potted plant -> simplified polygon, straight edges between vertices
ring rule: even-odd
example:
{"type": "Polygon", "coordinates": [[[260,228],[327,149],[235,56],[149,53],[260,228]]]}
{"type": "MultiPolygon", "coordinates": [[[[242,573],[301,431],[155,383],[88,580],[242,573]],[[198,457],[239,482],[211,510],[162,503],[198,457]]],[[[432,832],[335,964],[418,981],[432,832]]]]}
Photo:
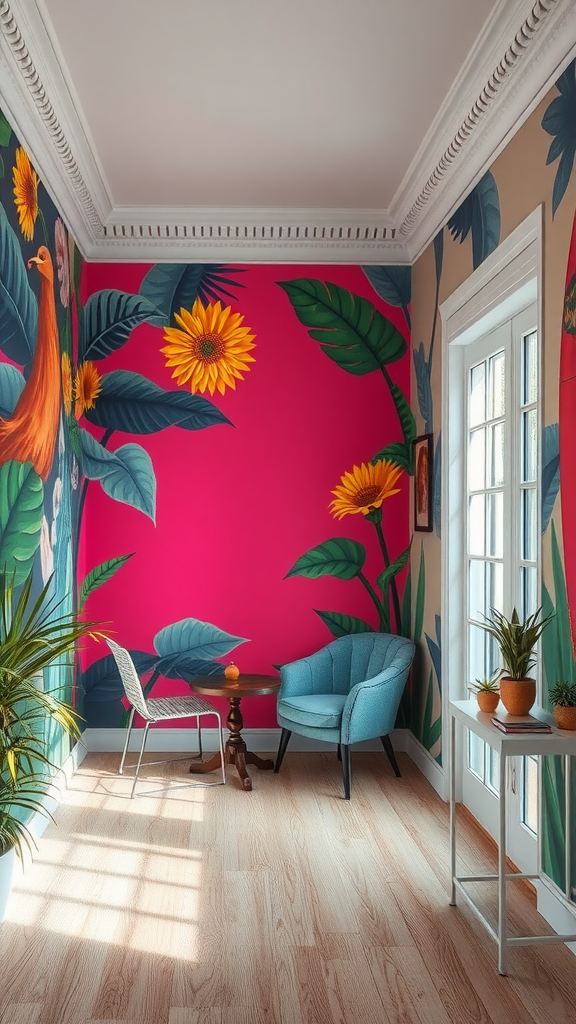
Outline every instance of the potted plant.
{"type": "Polygon", "coordinates": [[[500,699],[500,694],[498,680],[500,673],[496,672],[490,679],[484,678],[481,679],[477,678],[474,683],[470,685],[470,690],[476,694],[479,708],[482,712],[491,714],[495,711],[500,699]]]}
{"type": "MultiPolygon", "coordinates": [[[[22,858],[24,846],[30,847],[33,841],[25,820],[34,812],[49,814],[42,803],[57,767],[49,759],[44,732],[47,719],[56,722],[74,739],[80,735],[78,713],[72,706],[58,697],[57,693],[44,690],[41,680],[43,670],[56,661],[73,652],[78,640],[88,634],[94,636],[93,624],[80,621],[75,613],[62,614],[57,600],[48,596],[51,583],[49,579],[36,600],[31,597],[32,581],[29,577],[16,597],[14,582],[0,575],[0,865],[4,862],[0,875],[11,875],[14,852],[22,858]]],[[[0,921],[7,897],[5,885],[0,884],[0,921]]]]}
{"type": "Polygon", "coordinates": [[[549,699],[553,706],[553,714],[558,728],[571,731],[576,731],[576,683],[571,683],[565,680],[561,680],[556,682],[549,692],[549,699]]]}
{"type": "Polygon", "coordinates": [[[527,715],[535,702],[536,694],[536,682],[528,673],[536,662],[535,647],[544,629],[555,613],[541,619],[542,609],[540,608],[521,622],[515,607],[509,619],[496,609],[491,607],[489,616],[485,616],[485,623],[482,627],[496,640],[504,665],[504,673],[500,679],[500,699],[508,712],[514,715],[527,715]]]}

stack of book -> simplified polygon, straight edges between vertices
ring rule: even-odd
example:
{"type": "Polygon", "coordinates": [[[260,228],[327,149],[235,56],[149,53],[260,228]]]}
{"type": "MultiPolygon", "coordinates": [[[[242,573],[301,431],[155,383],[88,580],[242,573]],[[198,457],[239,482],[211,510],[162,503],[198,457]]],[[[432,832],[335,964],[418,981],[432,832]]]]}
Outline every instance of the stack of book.
{"type": "Polygon", "coordinates": [[[548,724],[530,715],[520,716],[514,716],[506,714],[500,716],[496,715],[491,718],[492,724],[501,731],[507,734],[528,733],[526,734],[543,733],[550,733],[553,731],[548,724]]]}

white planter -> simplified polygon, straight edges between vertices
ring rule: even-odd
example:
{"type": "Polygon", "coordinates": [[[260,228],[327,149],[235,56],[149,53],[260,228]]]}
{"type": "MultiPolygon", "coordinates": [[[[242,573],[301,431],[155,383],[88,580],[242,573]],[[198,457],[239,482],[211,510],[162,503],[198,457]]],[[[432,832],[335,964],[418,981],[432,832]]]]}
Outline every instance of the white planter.
{"type": "Polygon", "coordinates": [[[16,858],[15,850],[12,849],[0,857],[0,925],[5,918],[9,898],[11,893],[15,866],[16,858]]]}

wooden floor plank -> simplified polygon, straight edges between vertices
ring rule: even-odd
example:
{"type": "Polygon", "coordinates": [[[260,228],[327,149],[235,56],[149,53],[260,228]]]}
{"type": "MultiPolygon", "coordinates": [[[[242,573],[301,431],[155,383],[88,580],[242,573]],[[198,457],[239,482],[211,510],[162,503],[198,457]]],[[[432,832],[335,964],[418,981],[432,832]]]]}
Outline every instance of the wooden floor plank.
{"type": "MultiPolygon", "coordinates": [[[[145,767],[140,788],[149,794],[130,801],[130,780],[116,776],[118,755],[89,755],[65,794],[55,825],[48,826],[35,861],[18,880],[0,936],[0,1024],[361,1024],[576,1024],[576,960],[564,946],[511,949],[509,978],[497,974],[495,944],[465,904],[448,905],[448,811],[409,759],[399,754],[402,778],[396,780],[382,754],[353,754],[352,801],[343,800],[340,763],[330,754],[287,754],[279,775],[251,768],[254,790],[247,794],[234,784],[232,769],[226,787],[184,789],[187,763],[145,767]]],[[[459,847],[463,869],[473,871],[494,863],[494,845],[462,815],[459,847]]],[[[546,931],[526,886],[510,886],[510,921],[516,932],[546,931]]],[[[478,887],[478,899],[494,914],[494,892],[478,887]]]]}

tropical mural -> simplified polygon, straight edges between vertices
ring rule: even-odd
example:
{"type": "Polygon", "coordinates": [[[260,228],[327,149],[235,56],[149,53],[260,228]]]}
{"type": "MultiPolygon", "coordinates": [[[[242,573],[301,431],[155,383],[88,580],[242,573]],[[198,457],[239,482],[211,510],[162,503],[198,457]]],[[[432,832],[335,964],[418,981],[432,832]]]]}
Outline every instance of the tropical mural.
{"type": "MultiPolygon", "coordinates": [[[[574,60],[565,70],[554,87],[485,174],[413,267],[413,354],[414,374],[413,405],[418,429],[435,435],[434,474],[434,533],[421,538],[418,571],[414,540],[412,545],[411,576],[417,571],[418,585],[412,599],[418,637],[423,631],[425,640],[409,696],[418,714],[406,717],[414,733],[439,760],[440,714],[440,574],[442,534],[440,499],[441,431],[434,414],[441,395],[442,353],[434,344],[438,331],[438,307],[526,216],[541,203],[544,209],[545,310],[544,335],[545,390],[543,416],[541,522],[544,554],[542,604],[545,613],[556,612],[542,639],[544,684],[549,689],[558,679],[576,680],[574,648],[576,601],[576,544],[573,526],[574,480],[575,379],[576,239],[573,225],[576,202],[576,73],[574,60]],[[430,722],[438,723],[438,732],[430,732],[430,722]]],[[[547,758],[544,769],[543,863],[546,872],[563,890],[566,837],[564,766],[560,758],[547,758]]],[[[576,843],[572,847],[572,888],[576,891],[576,843]]],[[[572,815],[576,815],[576,771],[573,775],[572,815]]]]}

